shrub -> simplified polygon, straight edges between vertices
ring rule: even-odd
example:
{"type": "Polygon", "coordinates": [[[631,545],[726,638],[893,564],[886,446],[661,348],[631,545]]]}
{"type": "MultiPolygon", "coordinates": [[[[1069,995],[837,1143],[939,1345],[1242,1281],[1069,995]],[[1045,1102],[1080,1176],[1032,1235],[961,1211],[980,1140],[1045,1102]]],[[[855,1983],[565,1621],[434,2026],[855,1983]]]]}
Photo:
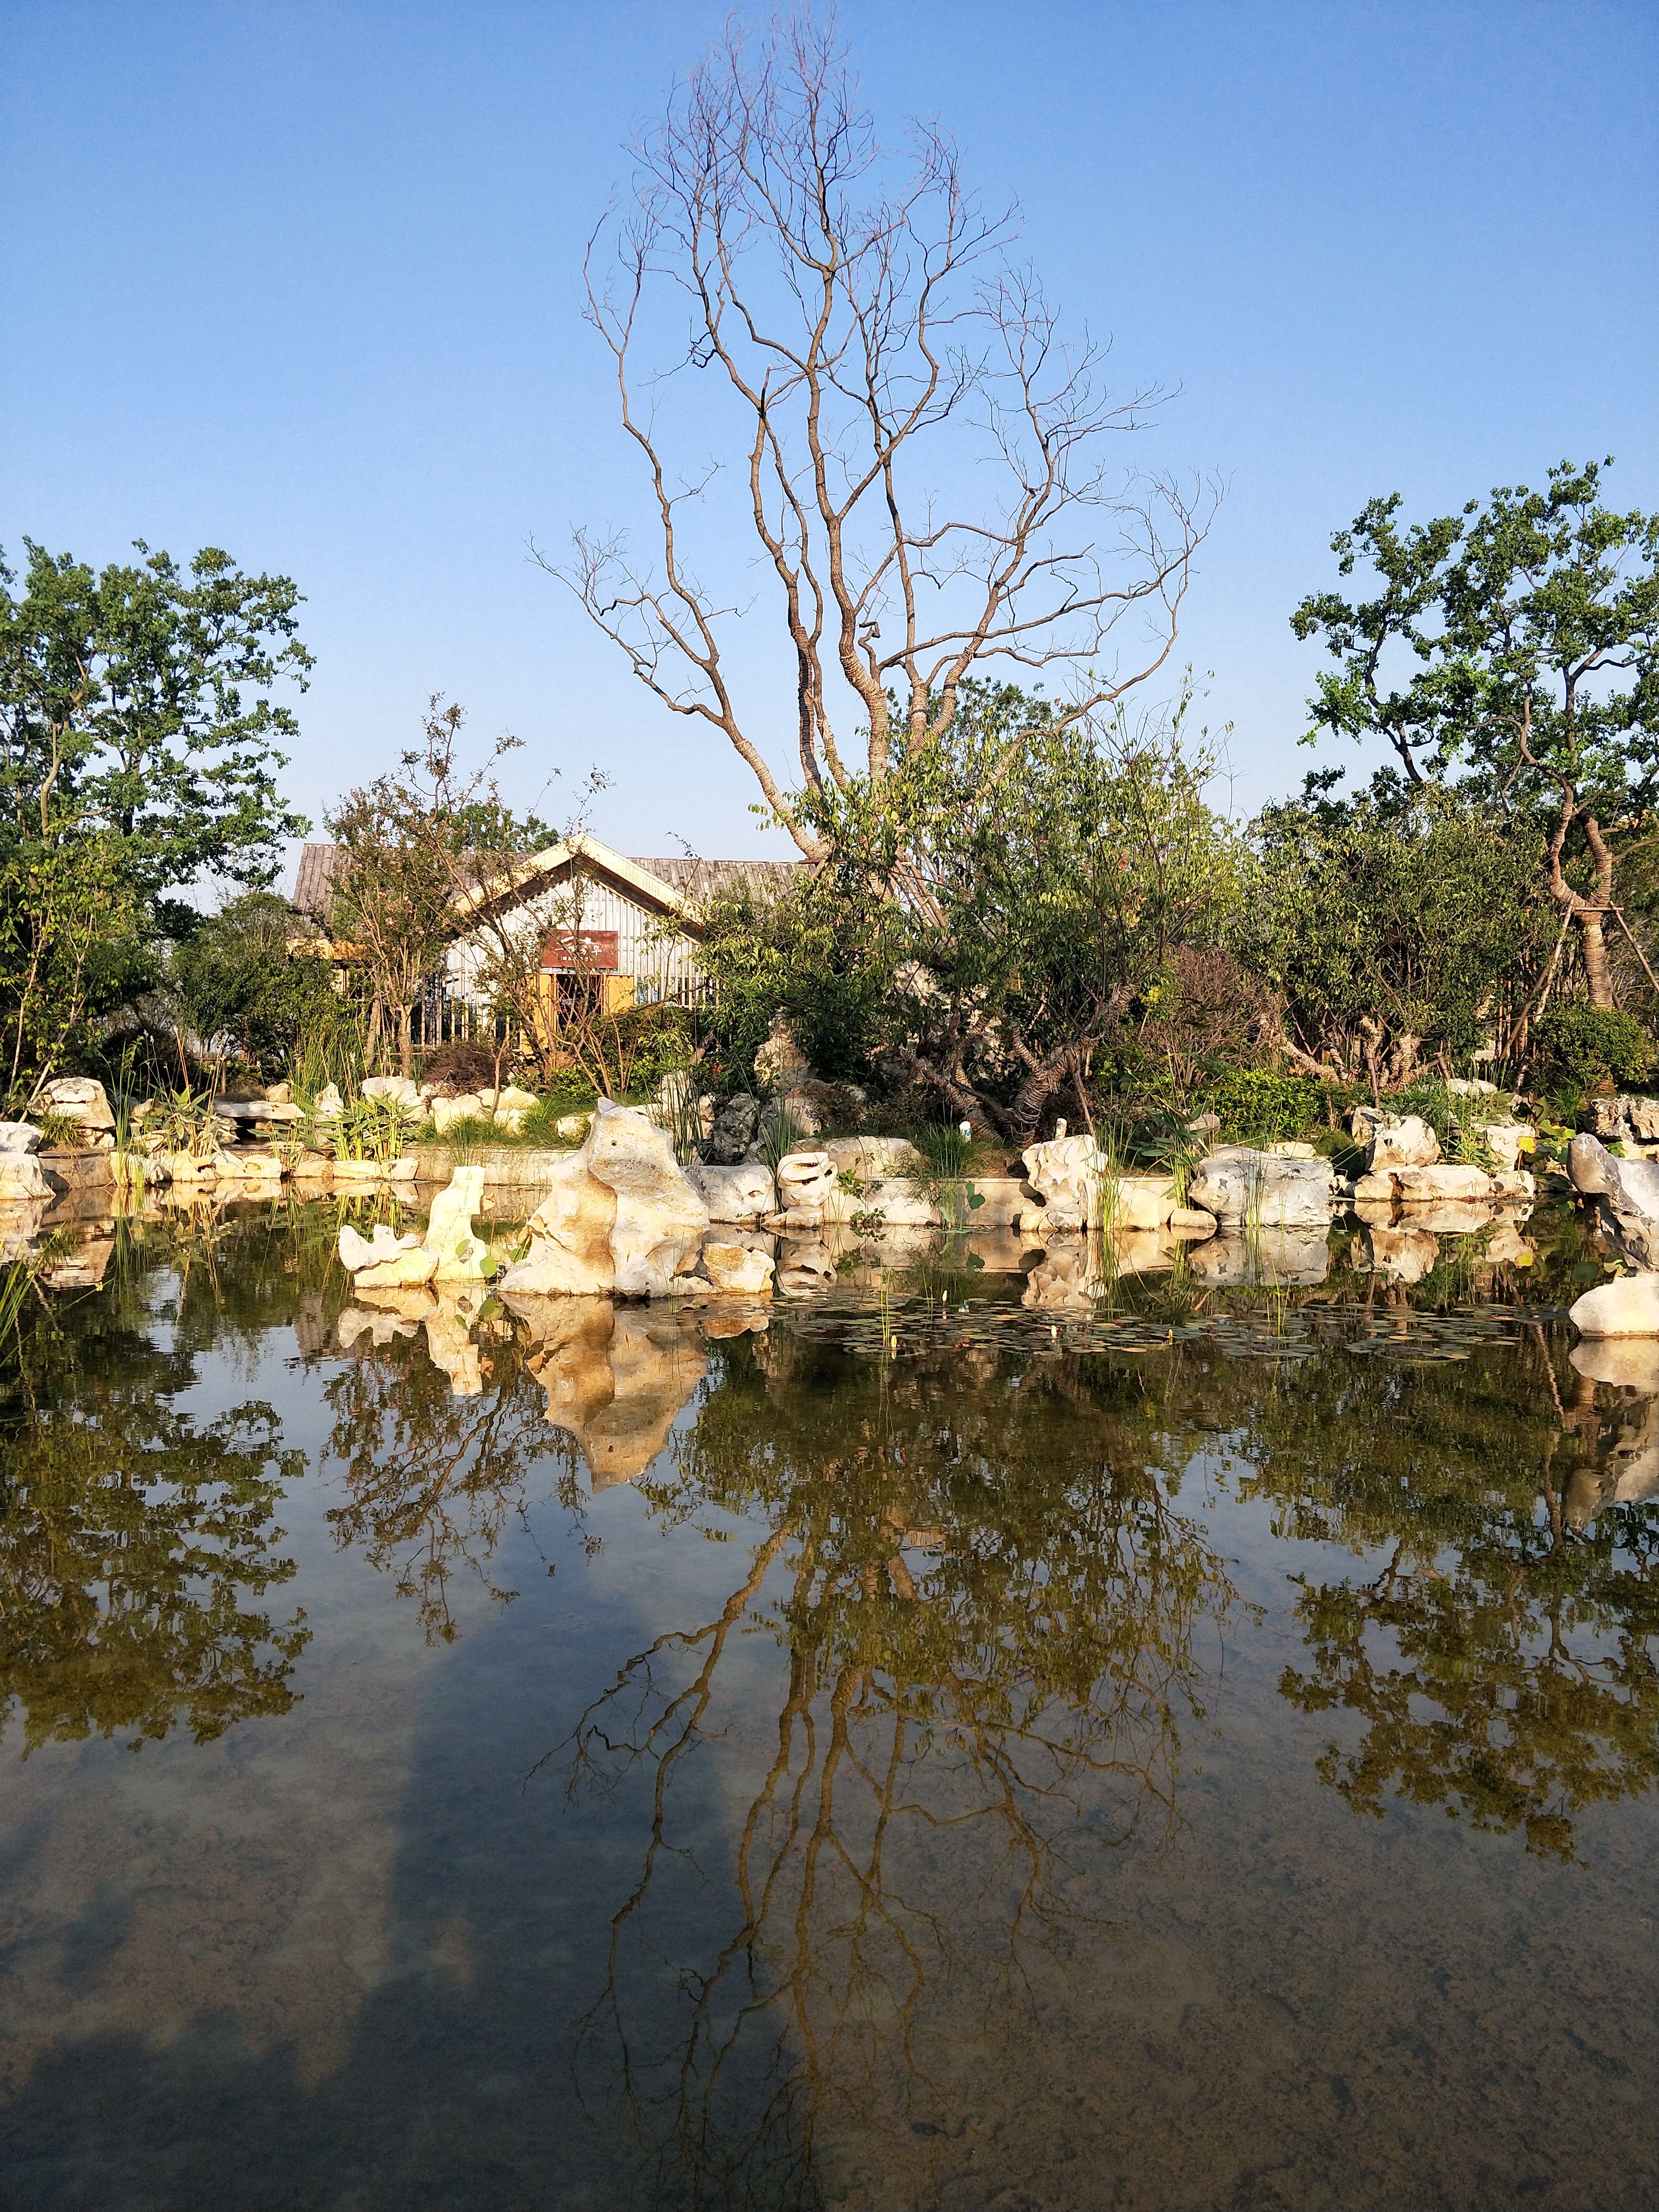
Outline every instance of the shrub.
{"type": "Polygon", "coordinates": [[[1538,1025],[1536,1032],[1551,1079],[1559,1086],[1589,1091],[1608,1081],[1621,1089],[1646,1081],[1653,1066],[1654,1047],[1635,1017],[1616,1009],[1598,1008],[1581,1003],[1556,1006],[1538,1025]]]}
{"type": "Polygon", "coordinates": [[[1219,1116],[1221,1138],[1233,1142],[1253,1136],[1275,1140],[1300,1138],[1311,1130],[1327,1126],[1331,1088],[1316,1079],[1255,1069],[1233,1070],[1206,1086],[1201,1100],[1202,1109],[1219,1116]]]}

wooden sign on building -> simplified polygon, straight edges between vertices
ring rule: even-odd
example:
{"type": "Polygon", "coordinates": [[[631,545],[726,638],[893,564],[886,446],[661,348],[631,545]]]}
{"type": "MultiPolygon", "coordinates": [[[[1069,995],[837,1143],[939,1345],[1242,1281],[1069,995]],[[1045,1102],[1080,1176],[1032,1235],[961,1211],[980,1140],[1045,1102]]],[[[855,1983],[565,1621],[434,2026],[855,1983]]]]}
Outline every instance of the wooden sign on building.
{"type": "Polygon", "coordinates": [[[618,930],[582,930],[574,932],[557,930],[548,934],[543,944],[540,965],[544,972],[616,973],[620,965],[618,930]]]}

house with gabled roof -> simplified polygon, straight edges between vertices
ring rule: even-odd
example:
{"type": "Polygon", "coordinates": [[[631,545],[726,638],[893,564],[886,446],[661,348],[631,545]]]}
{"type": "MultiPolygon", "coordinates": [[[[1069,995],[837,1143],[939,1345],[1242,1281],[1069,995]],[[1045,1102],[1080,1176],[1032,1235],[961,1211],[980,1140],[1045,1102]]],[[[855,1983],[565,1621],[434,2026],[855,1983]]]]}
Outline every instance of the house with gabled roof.
{"type": "MultiPolygon", "coordinates": [[[[776,902],[799,884],[804,862],[629,857],[584,832],[535,854],[507,860],[480,859],[475,883],[454,898],[455,931],[441,973],[434,978],[418,1022],[424,1042],[470,1033],[484,1001],[481,984],[489,951],[477,924],[483,912],[543,931],[542,962],[551,1012],[564,990],[599,991],[607,1012],[637,1004],[693,1004],[707,987],[698,955],[706,906],[715,897],[746,895],[758,906],[776,902]]],[[[349,949],[328,939],[329,914],[344,856],[338,846],[308,842],[302,849],[291,904],[320,934],[302,943],[325,957],[349,959],[349,949]]]]}

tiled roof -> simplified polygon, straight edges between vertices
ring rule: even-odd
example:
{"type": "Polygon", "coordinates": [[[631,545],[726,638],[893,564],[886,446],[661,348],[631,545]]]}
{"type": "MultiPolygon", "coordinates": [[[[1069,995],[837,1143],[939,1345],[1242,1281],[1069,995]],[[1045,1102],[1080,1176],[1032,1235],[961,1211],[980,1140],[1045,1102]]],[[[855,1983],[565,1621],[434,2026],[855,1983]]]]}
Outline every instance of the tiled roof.
{"type": "MultiPolygon", "coordinates": [[[[633,865],[651,873],[692,905],[745,890],[757,903],[769,904],[785,896],[799,878],[802,862],[761,860],[714,860],[677,855],[672,858],[633,858],[633,865]]],[[[291,904],[296,910],[325,926],[342,858],[340,847],[310,842],[302,847],[291,904]]]]}

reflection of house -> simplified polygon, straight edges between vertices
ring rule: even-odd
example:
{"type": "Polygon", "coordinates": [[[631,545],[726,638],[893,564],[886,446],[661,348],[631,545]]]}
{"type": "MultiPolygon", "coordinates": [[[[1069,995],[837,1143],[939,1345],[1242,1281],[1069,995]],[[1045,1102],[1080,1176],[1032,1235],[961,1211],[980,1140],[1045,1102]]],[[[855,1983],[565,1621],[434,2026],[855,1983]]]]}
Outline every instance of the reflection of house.
{"type": "MultiPolygon", "coordinates": [[[[481,869],[475,889],[456,901],[455,935],[441,975],[434,978],[418,1025],[425,1042],[469,1032],[482,1005],[481,979],[489,960],[489,940],[476,924],[484,908],[514,929],[539,930],[550,1002],[574,991],[599,996],[608,1011],[632,1004],[693,1003],[705,987],[697,956],[704,902],[715,896],[745,892],[758,903],[773,903],[796,881],[799,863],[629,858],[583,835],[532,855],[481,869]]],[[[307,843],[302,850],[293,901],[295,908],[325,931],[343,857],[337,846],[307,843]]]]}

